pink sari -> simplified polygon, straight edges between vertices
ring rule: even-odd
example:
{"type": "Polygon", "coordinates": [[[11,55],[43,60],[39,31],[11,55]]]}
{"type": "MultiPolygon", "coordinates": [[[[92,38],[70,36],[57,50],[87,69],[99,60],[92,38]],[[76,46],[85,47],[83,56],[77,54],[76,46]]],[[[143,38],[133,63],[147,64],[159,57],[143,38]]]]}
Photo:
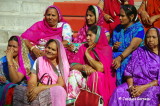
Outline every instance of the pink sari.
{"type": "Polygon", "coordinates": [[[30,69],[31,67],[30,61],[28,55],[29,52],[26,46],[24,41],[18,36],[16,36],[18,40],[18,61],[19,65],[18,72],[21,72],[26,78],[28,81],[30,72],[31,71],[27,70],[27,68],[30,69]]]}
{"type": "MultiPolygon", "coordinates": [[[[81,43],[86,42],[86,37],[87,31],[89,27],[87,24],[87,22],[85,22],[84,26],[80,29],[76,38],[75,37],[73,43],[81,43]]],[[[105,28],[106,26],[105,25],[105,21],[103,17],[104,17],[102,12],[104,12],[97,6],[91,5],[94,7],[96,15],[96,25],[98,25],[105,28]]],[[[106,29],[103,31],[107,32],[109,30],[106,29]]]]}
{"type": "MultiPolygon", "coordinates": [[[[103,72],[99,72],[97,69],[99,79],[98,80],[98,84],[97,93],[101,95],[102,96],[104,100],[105,106],[108,104],[109,99],[112,94],[112,93],[116,87],[116,81],[115,74],[116,73],[112,72],[111,66],[112,62],[112,50],[110,46],[108,45],[108,41],[105,35],[104,30],[104,29],[99,27],[99,31],[98,29],[99,33],[100,31],[99,35],[97,34],[96,36],[99,36],[97,40],[96,45],[93,52],[93,49],[90,53],[90,54],[95,60],[100,61],[103,65],[104,70],[103,72]]],[[[84,65],[87,64],[89,65],[88,61],[85,56],[85,52],[88,47],[88,44],[85,44],[81,46],[77,54],[73,60],[72,63],[76,63],[84,65]]],[[[88,75],[88,80],[87,84],[90,89],[92,90],[93,79],[94,73],[92,73],[89,77],[88,75]]],[[[69,82],[69,87],[71,88],[72,84],[71,86],[72,83],[69,82]]]]}
{"type": "MultiPolygon", "coordinates": [[[[40,79],[44,73],[48,73],[48,75],[50,75],[52,80],[52,84],[56,84],[60,73],[60,76],[62,76],[66,84],[66,86],[68,85],[67,82],[69,74],[69,68],[70,68],[67,58],[65,51],[65,50],[62,44],[59,40],[55,40],[58,47],[58,54],[59,64],[58,66],[59,74],[57,74],[56,69],[55,71],[51,64],[47,59],[46,57],[39,57],[38,59],[39,65],[38,78],[40,79]]],[[[59,86],[54,87],[50,88],[50,97],[51,95],[52,106],[65,106],[66,104],[66,91],[63,87],[59,86]]],[[[43,82],[43,84],[47,84],[48,79],[44,79],[43,82]]]]}
{"type": "MultiPolygon", "coordinates": [[[[13,106],[24,106],[22,105],[29,106],[62,106],[66,106],[66,104],[67,90],[66,90],[68,83],[69,69],[70,68],[65,51],[65,50],[61,42],[60,41],[55,39],[56,45],[57,43],[58,51],[58,59],[59,61],[58,68],[60,75],[56,74],[57,70],[55,70],[53,69],[51,64],[45,56],[37,58],[38,64],[36,62],[35,65],[37,65],[36,70],[32,70],[32,72],[37,74],[38,78],[39,79],[40,79],[42,75],[46,73],[51,77],[52,81],[51,85],[52,84],[56,84],[59,76],[62,76],[64,80],[66,85],[64,89],[62,86],[55,86],[49,89],[47,89],[39,93],[36,99],[30,103],[29,104],[27,100],[27,96],[26,94],[27,88],[22,86],[19,86],[15,88],[15,92],[17,96],[14,96],[13,106]]],[[[47,76],[44,76],[44,78],[42,82],[43,84],[47,84],[47,80],[48,82],[47,76]]]]}
{"type": "MultiPolygon", "coordinates": [[[[53,28],[49,26],[45,19],[44,19],[41,21],[37,22],[34,24],[21,35],[23,39],[27,39],[28,40],[36,45],[38,44],[40,39],[43,39],[48,41],[50,39],[60,39],[58,40],[62,41],[62,27],[57,28],[53,28]]],[[[50,8],[55,8],[57,11],[59,15],[59,22],[64,22],[65,24],[65,22],[61,14],[59,9],[55,6],[51,5],[53,6],[49,6],[46,10],[46,11],[50,8]]]]}

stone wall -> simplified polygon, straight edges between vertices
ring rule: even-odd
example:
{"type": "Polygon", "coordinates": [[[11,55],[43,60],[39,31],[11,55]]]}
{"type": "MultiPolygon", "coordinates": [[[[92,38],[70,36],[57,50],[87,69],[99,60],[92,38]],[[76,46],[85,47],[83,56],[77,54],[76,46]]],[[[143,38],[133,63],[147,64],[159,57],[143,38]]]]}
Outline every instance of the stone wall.
{"type": "MultiPolygon", "coordinates": [[[[78,0],[0,0],[0,57],[4,55],[4,50],[6,50],[7,42],[10,36],[15,35],[21,35],[21,33],[22,33],[34,23],[38,21],[43,19],[43,15],[46,8],[50,5],[51,5],[55,2],[72,1],[80,1],[78,0]]],[[[139,7],[140,2],[137,2],[136,5],[136,7],[139,7]]],[[[86,1],[88,0],[84,0],[82,1],[86,1]]]]}
{"type": "Polygon", "coordinates": [[[43,19],[43,15],[45,10],[48,6],[53,4],[55,2],[72,1],[79,1],[77,0],[0,0],[0,57],[4,55],[4,50],[6,50],[7,42],[10,36],[15,35],[21,35],[21,33],[22,33],[34,23],[38,21],[43,19]]]}

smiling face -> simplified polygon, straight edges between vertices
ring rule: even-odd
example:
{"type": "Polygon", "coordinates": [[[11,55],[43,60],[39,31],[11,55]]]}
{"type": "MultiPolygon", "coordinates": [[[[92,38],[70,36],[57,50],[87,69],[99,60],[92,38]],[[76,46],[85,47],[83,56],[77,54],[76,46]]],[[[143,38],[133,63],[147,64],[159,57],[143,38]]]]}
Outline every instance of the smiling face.
{"type": "Polygon", "coordinates": [[[49,43],[45,50],[46,56],[48,59],[53,60],[57,58],[58,56],[58,51],[56,42],[53,42],[49,43]]]}
{"type": "Polygon", "coordinates": [[[158,38],[157,31],[154,29],[150,29],[147,34],[146,38],[146,42],[148,47],[153,50],[154,48],[158,48],[158,38]]]}
{"type": "Polygon", "coordinates": [[[96,17],[92,11],[88,10],[86,16],[87,23],[88,25],[92,25],[96,23],[96,17]]]}
{"type": "Polygon", "coordinates": [[[14,40],[12,40],[8,42],[7,50],[13,50],[13,57],[19,56],[18,55],[18,42],[14,40]]]}
{"type": "Polygon", "coordinates": [[[96,33],[95,35],[92,31],[88,30],[87,35],[87,42],[89,46],[93,44],[94,44],[94,43],[96,39],[96,33]]]}
{"type": "Polygon", "coordinates": [[[58,23],[59,18],[57,10],[54,8],[50,8],[46,11],[45,15],[45,19],[49,25],[51,27],[56,28],[58,23]]]}

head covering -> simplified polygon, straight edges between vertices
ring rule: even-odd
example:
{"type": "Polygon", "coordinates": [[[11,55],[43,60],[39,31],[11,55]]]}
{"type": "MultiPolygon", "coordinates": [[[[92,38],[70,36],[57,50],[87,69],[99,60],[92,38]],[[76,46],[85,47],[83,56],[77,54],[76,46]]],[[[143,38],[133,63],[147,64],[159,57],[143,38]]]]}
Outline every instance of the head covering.
{"type": "MultiPolygon", "coordinates": [[[[45,18],[41,21],[37,22],[34,24],[21,35],[23,39],[26,39],[32,42],[37,45],[40,39],[44,39],[46,40],[53,39],[57,39],[62,40],[62,27],[57,28],[53,28],[49,26],[49,25],[45,19],[45,18]]],[[[50,6],[46,9],[45,14],[49,8],[54,8],[56,9],[59,16],[59,22],[63,22],[65,23],[65,22],[62,16],[60,11],[57,7],[52,5],[53,6],[50,6]]]]}
{"type": "MultiPolygon", "coordinates": [[[[87,31],[89,27],[87,24],[87,20],[84,25],[79,31],[77,36],[74,40],[73,42],[75,43],[79,43],[86,42],[86,37],[87,31]]],[[[93,7],[95,11],[96,21],[96,25],[98,25],[104,27],[105,27],[106,24],[105,23],[104,18],[103,11],[97,6],[92,5],[92,7],[93,7]]],[[[105,30],[107,30],[106,28],[105,30]]]]}
{"type": "MultiPolygon", "coordinates": [[[[116,82],[115,75],[114,71],[113,73],[111,68],[112,64],[112,48],[109,46],[107,38],[102,27],[98,26],[96,27],[98,27],[97,31],[96,38],[95,42],[96,44],[92,51],[90,51],[90,55],[96,60],[100,61],[103,65],[103,71],[104,75],[100,76],[103,81],[99,82],[98,85],[98,92],[103,98],[105,102],[106,105],[113,91],[116,87],[116,82]]],[[[72,65],[76,64],[78,63],[83,65],[88,64],[89,64],[87,58],[86,60],[85,52],[89,45],[87,43],[85,44],[84,44],[80,47],[78,52],[75,57],[74,57],[72,61],[72,65]]],[[[92,87],[92,82],[93,78],[89,76],[87,85],[88,83],[89,88],[92,87]]],[[[99,71],[98,69],[97,72],[99,71]]]]}
{"type": "Polygon", "coordinates": [[[30,61],[28,55],[29,52],[26,46],[24,41],[18,36],[15,37],[18,39],[18,59],[19,67],[18,72],[21,72],[25,77],[26,75],[27,81],[29,78],[30,70],[31,66],[30,61]]]}
{"type": "Polygon", "coordinates": [[[158,47],[158,52],[159,50],[158,54],[160,55],[160,28],[152,27],[148,29],[145,36],[145,43],[148,48],[147,41],[147,35],[150,30],[156,30],[158,39],[158,44],[159,42],[158,47]]]}
{"type": "Polygon", "coordinates": [[[64,79],[65,83],[69,82],[68,81],[69,71],[70,67],[66,54],[63,44],[58,40],[54,39],[58,47],[58,54],[59,64],[59,68],[64,79]]]}
{"type": "MultiPolygon", "coordinates": [[[[67,86],[67,82],[69,73],[69,68],[70,68],[67,57],[65,51],[63,44],[58,40],[56,39],[50,39],[54,41],[51,42],[55,41],[58,49],[57,48],[58,53],[57,51],[58,55],[58,70],[55,68],[53,68],[57,66],[52,66],[54,65],[47,60],[49,59],[45,56],[39,57],[38,60],[38,69],[36,69],[36,72],[38,75],[39,80],[45,73],[49,74],[52,80],[51,84],[56,84],[59,76],[59,72],[61,77],[62,76],[67,86]]],[[[49,79],[47,78],[46,80],[44,77],[43,83],[46,84],[47,84],[49,79]]]]}

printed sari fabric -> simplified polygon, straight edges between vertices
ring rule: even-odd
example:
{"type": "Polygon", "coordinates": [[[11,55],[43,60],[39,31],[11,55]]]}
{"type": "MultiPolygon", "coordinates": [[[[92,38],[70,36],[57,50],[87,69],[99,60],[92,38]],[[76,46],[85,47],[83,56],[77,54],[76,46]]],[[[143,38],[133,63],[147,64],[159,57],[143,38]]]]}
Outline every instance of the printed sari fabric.
{"type": "MultiPolygon", "coordinates": [[[[79,44],[83,43],[82,44],[87,41],[86,40],[87,31],[89,27],[89,25],[87,25],[87,21],[86,21],[84,26],[80,29],[76,38],[75,37],[73,42],[76,43],[81,43],[79,44]]],[[[97,6],[92,5],[95,11],[96,17],[96,25],[100,26],[104,28],[105,28],[105,22],[103,17],[104,17],[102,12],[104,12],[97,6]]],[[[107,33],[108,31],[109,30],[105,29],[104,32],[107,33]]]]}
{"type": "MultiPolygon", "coordinates": [[[[111,46],[113,46],[115,42],[121,42],[120,46],[119,47],[116,51],[113,52],[113,57],[114,59],[123,53],[124,50],[129,46],[131,42],[134,37],[141,38],[143,40],[144,40],[144,36],[145,37],[143,25],[139,22],[137,22],[135,23],[130,26],[125,30],[124,31],[124,27],[122,25],[118,25],[113,32],[113,35],[110,41],[111,46]]],[[[116,73],[117,85],[119,85],[123,83],[123,77],[124,71],[129,60],[131,56],[131,54],[123,60],[120,67],[116,70],[116,73]]],[[[141,46],[143,45],[143,41],[140,45],[141,46]]]]}
{"type": "MultiPolygon", "coordinates": [[[[157,15],[160,15],[160,1],[158,0],[144,0],[146,5],[146,10],[150,17],[157,15]]],[[[145,28],[148,29],[151,27],[155,27],[160,28],[160,19],[159,19],[155,21],[152,26],[150,26],[144,25],[145,28]]]]}
{"type": "Polygon", "coordinates": [[[40,80],[40,78],[44,75],[43,79],[41,80],[43,85],[44,84],[47,85],[49,75],[51,79],[52,80],[50,84],[49,82],[49,85],[56,84],[59,76],[62,76],[66,84],[65,88],[64,88],[61,86],[55,86],[44,91],[40,92],[36,99],[37,100],[35,100],[29,104],[27,100],[27,94],[26,96],[27,88],[23,87],[22,89],[20,86],[16,88],[14,93],[18,95],[14,97],[13,105],[16,106],[28,105],[29,106],[42,106],[46,105],[53,106],[65,106],[66,104],[66,98],[67,96],[66,91],[69,73],[69,68],[70,68],[65,51],[64,47],[63,46],[61,42],[60,44],[60,41],[55,39],[55,41],[58,47],[58,58],[59,64],[58,64],[55,69],[53,66],[45,56],[37,58],[37,59],[34,64],[32,72],[36,74],[37,74],[38,79],[40,80]],[[35,105],[35,104],[39,104],[40,105],[35,105]],[[45,75],[43,74],[48,73],[45,75]]]}
{"type": "MultiPolygon", "coordinates": [[[[99,72],[97,69],[98,76],[98,82],[97,93],[101,95],[103,97],[105,105],[108,104],[109,99],[112,93],[116,86],[115,82],[115,78],[114,71],[113,73],[111,69],[112,59],[112,50],[110,46],[108,45],[108,41],[103,30],[105,30],[104,29],[98,26],[98,28],[96,40],[96,45],[94,49],[90,52],[90,54],[95,60],[99,61],[103,64],[103,68],[104,68],[103,72],[99,72]]],[[[76,98],[76,97],[80,91],[80,88],[85,86],[85,83],[86,79],[82,76],[81,72],[80,72],[76,70],[72,70],[70,73],[69,79],[68,82],[69,82],[68,89],[68,99],[72,99],[76,98]]],[[[84,65],[87,64],[89,65],[87,58],[85,56],[85,52],[88,47],[88,44],[85,44],[81,46],[77,54],[74,59],[73,58],[72,64],[80,64],[84,65]]],[[[92,91],[93,78],[95,73],[90,74],[92,75],[87,76],[88,78],[87,85],[92,91]]]]}
{"type": "MultiPolygon", "coordinates": [[[[120,8],[121,4],[120,1],[124,2],[121,0],[103,0],[104,2],[104,13],[108,14],[113,18],[114,22],[106,22],[107,27],[110,33],[112,34],[112,33],[116,26],[120,24],[119,13],[120,15],[120,8]]],[[[134,5],[134,0],[128,0],[128,1],[130,5],[134,5]]]]}
{"type": "Polygon", "coordinates": [[[31,69],[33,62],[34,62],[28,53],[29,53],[27,48],[23,40],[18,36],[16,36],[18,40],[18,48],[19,46],[18,51],[18,72],[22,73],[25,77],[22,81],[16,84],[12,83],[11,82],[9,75],[8,63],[7,60],[6,56],[2,57],[0,60],[2,64],[3,68],[3,70],[0,70],[0,71],[4,71],[0,73],[3,73],[3,76],[5,76],[7,80],[6,82],[0,82],[0,106],[7,105],[7,106],[12,105],[9,103],[12,103],[13,90],[12,88],[16,86],[18,84],[26,86],[25,79],[27,79],[28,81],[29,77],[30,71],[26,68],[31,69]],[[12,90],[9,89],[11,88],[12,90]],[[8,92],[9,90],[9,94],[8,92]]]}
{"type": "Polygon", "coordinates": [[[132,56],[126,68],[125,72],[125,76],[130,76],[134,79],[133,80],[134,85],[144,85],[149,83],[153,81],[154,80],[158,80],[158,86],[153,86],[148,88],[139,96],[135,98],[132,98],[127,90],[128,88],[127,82],[119,86],[114,92],[110,100],[110,106],[158,106],[158,105],[160,102],[160,63],[160,56],[150,51],[147,47],[143,46],[141,47],[140,47],[132,53],[132,56]]]}

